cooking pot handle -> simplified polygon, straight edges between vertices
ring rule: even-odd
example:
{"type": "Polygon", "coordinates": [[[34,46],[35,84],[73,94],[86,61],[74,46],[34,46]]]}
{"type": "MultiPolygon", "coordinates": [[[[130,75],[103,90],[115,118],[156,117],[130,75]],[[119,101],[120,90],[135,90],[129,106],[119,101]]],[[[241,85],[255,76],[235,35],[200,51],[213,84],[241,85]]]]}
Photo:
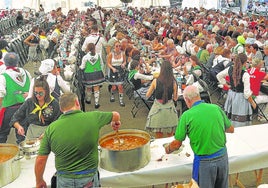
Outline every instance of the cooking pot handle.
{"type": "Polygon", "coordinates": [[[155,137],[151,136],[150,139],[150,141],[151,143],[155,141],[155,137]]]}
{"type": "Polygon", "coordinates": [[[25,156],[22,155],[18,155],[17,157],[12,160],[12,163],[20,160],[25,156]]]}

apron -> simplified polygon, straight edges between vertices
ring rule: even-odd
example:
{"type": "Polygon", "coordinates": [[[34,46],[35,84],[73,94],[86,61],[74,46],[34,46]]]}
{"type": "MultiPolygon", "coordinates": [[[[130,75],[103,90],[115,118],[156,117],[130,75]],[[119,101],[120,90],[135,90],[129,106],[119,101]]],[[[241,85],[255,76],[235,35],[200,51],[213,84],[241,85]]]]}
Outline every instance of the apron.
{"type": "Polygon", "coordinates": [[[210,155],[199,156],[195,154],[194,156],[193,169],[192,174],[192,178],[197,182],[199,182],[199,165],[201,160],[204,159],[210,159],[217,158],[224,155],[227,151],[225,146],[224,148],[221,149],[215,153],[214,153],[210,155]]]}
{"type": "Polygon", "coordinates": [[[40,137],[45,131],[48,126],[42,126],[31,124],[30,124],[27,131],[26,135],[27,139],[35,139],[40,137]]]}

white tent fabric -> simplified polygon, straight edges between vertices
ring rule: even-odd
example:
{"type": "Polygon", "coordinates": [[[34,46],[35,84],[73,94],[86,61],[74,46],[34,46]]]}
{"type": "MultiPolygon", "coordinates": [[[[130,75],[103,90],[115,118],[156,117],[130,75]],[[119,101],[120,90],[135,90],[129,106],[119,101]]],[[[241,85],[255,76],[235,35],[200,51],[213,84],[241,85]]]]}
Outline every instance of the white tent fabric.
{"type": "MultiPolygon", "coordinates": [[[[42,4],[45,9],[45,11],[49,11],[56,8],[60,7],[64,10],[68,11],[69,9],[73,9],[77,8],[81,10],[86,10],[85,3],[90,1],[97,5],[101,6],[105,8],[118,7],[122,7],[123,3],[119,0],[67,0],[20,0],[20,3],[18,3],[18,0],[4,0],[4,2],[1,2],[2,0],[0,2],[2,6],[0,7],[7,7],[11,9],[15,8],[17,9],[21,9],[24,7],[28,7],[32,9],[38,9],[40,3],[41,4],[42,4]]],[[[146,8],[152,6],[150,5],[157,6],[170,6],[169,0],[132,0],[134,1],[127,6],[138,7],[142,7],[146,8]]]]}
{"type": "Polygon", "coordinates": [[[215,8],[213,9],[218,9],[219,5],[219,4],[218,0],[183,0],[182,4],[182,8],[188,7],[189,8],[193,8],[195,7],[199,9],[201,7],[202,7],[206,9],[210,9],[215,8]]]}
{"type": "MultiPolygon", "coordinates": [[[[191,8],[195,7],[199,9],[201,7],[205,8],[206,9],[218,9],[222,8],[220,6],[220,1],[222,0],[183,0],[182,3],[182,8],[188,7],[188,8],[192,7],[191,8]]],[[[248,0],[241,0],[241,8],[244,13],[247,10],[248,0]]]]}

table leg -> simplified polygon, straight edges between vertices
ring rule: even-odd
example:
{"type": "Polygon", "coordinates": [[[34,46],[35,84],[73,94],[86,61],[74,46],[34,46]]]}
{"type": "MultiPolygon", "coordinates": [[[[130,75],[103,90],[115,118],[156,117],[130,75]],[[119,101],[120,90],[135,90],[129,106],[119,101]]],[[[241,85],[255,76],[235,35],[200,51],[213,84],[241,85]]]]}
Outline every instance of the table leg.
{"type": "Polygon", "coordinates": [[[256,180],[256,186],[260,185],[262,180],[263,170],[264,169],[261,169],[253,171],[255,172],[256,180]]]}
{"type": "Polygon", "coordinates": [[[233,175],[229,174],[229,183],[231,188],[233,188],[233,185],[232,176],[233,175]]]}
{"type": "Polygon", "coordinates": [[[234,184],[233,183],[231,175],[229,175],[230,186],[233,188],[233,185],[234,185],[238,186],[240,188],[245,188],[245,187],[241,181],[239,179],[239,173],[236,173],[235,176],[235,183],[234,184]]]}

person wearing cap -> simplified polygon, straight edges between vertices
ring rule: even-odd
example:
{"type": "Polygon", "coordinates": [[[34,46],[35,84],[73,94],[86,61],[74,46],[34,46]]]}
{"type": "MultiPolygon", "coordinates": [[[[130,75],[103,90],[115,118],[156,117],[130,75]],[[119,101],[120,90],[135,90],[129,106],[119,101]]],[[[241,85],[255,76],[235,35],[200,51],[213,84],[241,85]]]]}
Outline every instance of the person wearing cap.
{"type": "Polygon", "coordinates": [[[232,48],[232,53],[235,54],[245,53],[245,47],[244,49],[245,42],[245,38],[241,35],[237,37],[237,45],[232,48]]]}
{"type": "MultiPolygon", "coordinates": [[[[42,61],[41,60],[41,64],[39,68],[39,73],[40,71],[41,76],[45,76],[47,81],[49,85],[51,95],[57,100],[58,100],[61,94],[61,90],[63,93],[71,91],[70,90],[70,88],[67,84],[63,79],[57,70],[57,68],[53,59],[46,59],[42,61]]],[[[30,85],[29,93],[27,98],[31,98],[33,93],[33,88],[35,80],[36,79],[32,79],[30,85]]]]}
{"type": "MultiPolygon", "coordinates": [[[[0,75],[0,143],[5,143],[10,132],[11,127],[9,125],[12,116],[25,100],[26,97],[29,90],[30,83],[31,77],[30,73],[22,68],[17,67],[19,61],[19,57],[15,52],[10,52],[5,55],[4,60],[6,68],[5,72],[0,75]]],[[[19,142],[25,139],[16,133],[17,141],[19,142]]]]}

